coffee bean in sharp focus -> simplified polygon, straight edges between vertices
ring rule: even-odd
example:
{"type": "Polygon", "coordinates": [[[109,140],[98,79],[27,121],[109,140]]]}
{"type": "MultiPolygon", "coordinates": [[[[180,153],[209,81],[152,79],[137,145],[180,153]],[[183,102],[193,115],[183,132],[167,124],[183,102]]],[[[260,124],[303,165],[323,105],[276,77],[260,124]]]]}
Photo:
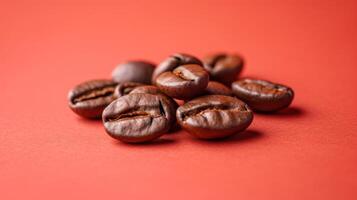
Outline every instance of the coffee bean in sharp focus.
{"type": "Polygon", "coordinates": [[[69,91],[68,95],[69,107],[77,114],[83,117],[88,118],[100,118],[103,110],[108,105],[115,99],[114,92],[117,83],[110,80],[91,80],[93,81],[88,81],[78,85],[69,91]]]}
{"type": "Polygon", "coordinates": [[[280,110],[289,106],[294,98],[294,93],[292,89],[286,86],[268,81],[256,79],[245,78],[234,82],[232,85],[232,89],[235,96],[244,101],[250,106],[253,110],[263,112],[272,112],[280,110]]]}
{"type": "Polygon", "coordinates": [[[213,139],[226,137],[237,133],[246,129],[251,123],[253,119],[253,114],[252,112],[245,103],[234,97],[219,95],[209,95],[194,99],[179,107],[176,113],[176,117],[180,125],[192,135],[202,139],[213,139]]]}
{"type": "Polygon", "coordinates": [[[214,81],[209,81],[207,88],[205,90],[204,94],[207,95],[219,95],[232,96],[233,94],[230,88],[229,88],[221,83],[214,81]]]}
{"type": "Polygon", "coordinates": [[[230,87],[232,82],[236,80],[238,75],[240,74],[243,68],[244,63],[242,57],[238,56],[240,55],[231,54],[217,53],[219,54],[214,54],[206,56],[202,60],[204,64],[205,69],[210,73],[210,76],[211,80],[217,81],[222,83],[230,87]]]}
{"type": "MultiPolygon", "coordinates": [[[[157,87],[152,85],[143,85],[145,86],[141,86],[137,87],[130,92],[130,94],[139,93],[143,93],[157,95],[161,95],[167,98],[172,106],[175,112],[179,106],[177,102],[172,98],[168,96],[164,93],[157,87]]],[[[175,132],[180,129],[180,128],[175,119],[175,122],[170,129],[169,132],[175,132]]]]}
{"type": "Polygon", "coordinates": [[[143,61],[130,61],[118,65],[113,71],[112,74],[112,79],[116,82],[120,83],[127,82],[135,82],[145,84],[151,84],[151,79],[153,71],[154,71],[155,65],[149,62],[143,61]]]}
{"type": "Polygon", "coordinates": [[[170,56],[158,65],[155,69],[153,73],[152,79],[152,83],[155,84],[155,81],[158,76],[163,73],[168,71],[172,71],[176,68],[182,65],[189,64],[196,64],[202,66],[203,66],[202,62],[197,58],[191,55],[187,54],[179,53],[177,53],[170,56]]]}
{"type": "Polygon", "coordinates": [[[135,93],[120,97],[109,105],[103,112],[103,121],[106,132],[112,137],[121,141],[131,143],[139,143],[153,140],[159,137],[168,131],[175,121],[175,110],[165,96],[140,93],[135,93]]]}
{"type": "Polygon", "coordinates": [[[169,96],[173,98],[185,100],[186,99],[190,99],[203,93],[208,84],[209,80],[209,75],[206,70],[199,65],[193,64],[189,64],[187,65],[182,65],[173,70],[174,71],[165,72],[159,75],[156,80],[156,86],[162,91],[169,96]]]}
{"type": "Polygon", "coordinates": [[[119,83],[115,89],[114,95],[117,97],[119,97],[129,94],[131,91],[140,86],[143,86],[143,84],[135,82],[122,82],[124,83],[119,83]]]}

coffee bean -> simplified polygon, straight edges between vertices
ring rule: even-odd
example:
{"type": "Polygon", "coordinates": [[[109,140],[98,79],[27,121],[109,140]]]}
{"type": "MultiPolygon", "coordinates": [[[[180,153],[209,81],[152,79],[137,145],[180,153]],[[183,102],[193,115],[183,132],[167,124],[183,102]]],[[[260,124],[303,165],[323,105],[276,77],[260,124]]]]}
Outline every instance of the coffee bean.
{"type": "Polygon", "coordinates": [[[204,94],[207,95],[219,95],[232,96],[232,92],[231,89],[224,85],[218,82],[214,81],[209,81],[207,88],[205,90],[204,94]]]}
{"type": "Polygon", "coordinates": [[[236,98],[222,95],[209,95],[194,99],[179,107],[176,113],[177,120],[182,127],[194,136],[204,139],[210,139],[226,137],[244,130],[250,125],[253,119],[253,114],[252,112],[245,103],[236,98]]]}
{"type": "Polygon", "coordinates": [[[235,80],[242,70],[244,64],[243,60],[240,56],[220,53],[219,54],[215,54],[207,56],[202,59],[204,64],[205,69],[210,73],[210,76],[211,80],[217,81],[222,83],[230,87],[232,82],[235,80]]]}
{"type": "Polygon", "coordinates": [[[246,102],[252,109],[256,111],[267,112],[271,112],[280,110],[290,105],[294,97],[294,93],[292,89],[286,86],[279,84],[263,80],[245,78],[237,81],[232,84],[232,89],[234,94],[240,99],[246,102]]]}
{"type": "Polygon", "coordinates": [[[156,80],[156,84],[159,88],[162,91],[169,96],[174,98],[181,99],[189,99],[199,95],[203,93],[208,84],[209,80],[209,75],[204,68],[199,65],[193,64],[186,65],[182,65],[173,70],[174,71],[165,72],[159,75],[156,80]]]}
{"type": "MultiPolygon", "coordinates": [[[[172,106],[175,112],[179,106],[177,102],[175,100],[168,96],[159,89],[158,87],[150,85],[143,85],[145,86],[141,86],[137,87],[130,92],[130,94],[137,93],[144,93],[156,95],[161,95],[167,98],[172,106]]],[[[179,130],[180,128],[175,119],[175,122],[170,129],[169,132],[174,132],[179,130]]]]}
{"type": "Polygon", "coordinates": [[[136,82],[144,84],[150,84],[153,71],[154,71],[155,65],[149,62],[143,61],[130,61],[118,65],[113,71],[112,74],[112,79],[116,82],[120,83],[125,82],[136,82]]]}
{"type": "Polygon", "coordinates": [[[74,89],[70,90],[68,95],[69,107],[77,114],[83,117],[90,118],[100,118],[103,110],[108,105],[115,99],[114,92],[117,83],[110,80],[91,80],[93,81],[88,81],[78,85],[74,89]]]}
{"type": "Polygon", "coordinates": [[[131,91],[140,86],[143,86],[143,84],[135,82],[122,82],[124,83],[119,83],[115,90],[115,93],[114,93],[116,97],[119,97],[129,94],[131,91]]]}
{"type": "Polygon", "coordinates": [[[154,85],[155,83],[155,81],[158,76],[163,73],[168,71],[172,71],[176,68],[182,65],[189,64],[196,64],[202,66],[202,62],[197,58],[187,54],[177,53],[172,55],[166,59],[156,67],[153,73],[152,82],[154,85]]]}
{"type": "Polygon", "coordinates": [[[165,96],[140,93],[135,93],[120,97],[109,105],[103,112],[103,121],[105,129],[110,136],[121,141],[131,143],[137,143],[150,141],[159,137],[163,134],[167,132],[175,121],[175,110],[165,96]]]}

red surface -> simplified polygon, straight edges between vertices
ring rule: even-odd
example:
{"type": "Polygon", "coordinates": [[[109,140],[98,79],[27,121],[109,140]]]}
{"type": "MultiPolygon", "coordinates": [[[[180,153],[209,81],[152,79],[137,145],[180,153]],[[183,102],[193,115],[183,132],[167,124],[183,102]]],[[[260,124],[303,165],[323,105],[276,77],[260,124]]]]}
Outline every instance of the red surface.
{"type": "Polygon", "coordinates": [[[51,3],[47,1],[5,2],[0,1],[0,84],[1,88],[0,109],[0,199],[210,199],[357,199],[357,108],[356,80],[357,68],[357,1],[216,1],[179,1],[175,2],[157,1],[150,4],[138,1],[131,2],[73,1],[51,3]],[[296,97],[290,109],[275,115],[257,115],[249,130],[236,137],[221,142],[207,142],[194,139],[184,132],[165,136],[156,143],[140,146],[125,145],[110,138],[104,131],[101,123],[80,119],[68,109],[66,99],[67,91],[74,85],[86,80],[96,78],[109,78],[112,69],[117,63],[134,58],[144,58],[157,62],[174,52],[186,52],[200,56],[213,51],[241,52],[248,61],[243,75],[260,77],[287,84],[295,89],[296,97]]]}

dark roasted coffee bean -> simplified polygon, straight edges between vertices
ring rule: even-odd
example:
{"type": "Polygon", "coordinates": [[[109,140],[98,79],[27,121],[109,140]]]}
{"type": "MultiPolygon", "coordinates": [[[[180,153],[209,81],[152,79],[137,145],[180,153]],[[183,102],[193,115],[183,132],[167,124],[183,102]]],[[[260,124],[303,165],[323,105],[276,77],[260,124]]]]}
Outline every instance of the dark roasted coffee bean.
{"type": "Polygon", "coordinates": [[[197,58],[187,54],[177,53],[172,55],[166,59],[156,67],[153,73],[152,82],[153,83],[155,83],[156,78],[161,74],[168,71],[173,71],[173,70],[181,65],[190,64],[196,64],[202,66],[202,62],[197,58]]]}
{"type": "Polygon", "coordinates": [[[234,82],[232,86],[233,93],[240,99],[246,102],[252,109],[256,111],[267,112],[271,112],[279,110],[289,106],[294,98],[294,93],[292,89],[284,85],[278,84],[263,80],[245,78],[234,82]]]}
{"type": "Polygon", "coordinates": [[[103,112],[103,121],[105,129],[109,135],[116,139],[126,142],[133,143],[137,143],[150,141],[159,137],[163,134],[168,131],[175,121],[175,111],[168,99],[161,95],[156,95],[141,93],[135,93],[120,97],[109,105],[103,112]]]}
{"type": "Polygon", "coordinates": [[[162,91],[169,96],[178,99],[190,99],[203,93],[208,84],[209,80],[209,75],[206,70],[199,65],[193,64],[189,64],[187,65],[182,65],[171,72],[165,72],[159,75],[156,80],[156,84],[159,88],[162,91]]]}
{"type": "MultiPolygon", "coordinates": [[[[145,86],[141,86],[137,87],[130,92],[130,94],[137,93],[144,93],[156,95],[161,95],[167,98],[174,109],[176,113],[176,111],[179,106],[177,102],[175,100],[168,96],[164,93],[157,87],[152,85],[143,85],[145,86]]],[[[176,119],[175,122],[171,128],[170,128],[169,132],[174,132],[180,129],[180,126],[176,123],[176,119]]]]}
{"type": "Polygon", "coordinates": [[[115,93],[114,93],[116,97],[119,97],[129,94],[131,91],[140,86],[143,86],[143,84],[135,82],[122,82],[124,83],[119,83],[115,90],[115,93]]]}
{"type": "Polygon", "coordinates": [[[112,73],[112,77],[114,81],[119,83],[126,82],[136,82],[144,84],[151,84],[151,79],[153,71],[154,71],[155,65],[149,62],[143,61],[130,61],[118,65],[113,71],[112,73]]]}
{"type": "Polygon", "coordinates": [[[219,95],[232,96],[232,92],[231,89],[221,83],[214,81],[209,81],[207,88],[205,90],[204,94],[207,95],[219,95]]]}
{"type": "Polygon", "coordinates": [[[177,120],[181,126],[191,134],[199,138],[206,139],[210,139],[226,137],[244,130],[250,125],[253,119],[253,114],[252,112],[245,103],[236,98],[222,95],[209,95],[194,99],[179,107],[176,113],[177,120]]]}
{"type": "Polygon", "coordinates": [[[214,54],[205,57],[202,59],[204,64],[205,69],[210,73],[210,76],[211,80],[217,81],[222,83],[230,87],[231,83],[236,80],[237,76],[239,75],[243,68],[243,64],[244,64],[243,60],[240,56],[236,55],[224,54],[214,54]]]}
{"type": "Polygon", "coordinates": [[[83,117],[90,118],[100,118],[103,110],[108,105],[115,99],[114,92],[117,83],[110,80],[91,80],[93,81],[88,81],[78,85],[74,89],[70,90],[68,95],[69,107],[77,114],[83,117]]]}

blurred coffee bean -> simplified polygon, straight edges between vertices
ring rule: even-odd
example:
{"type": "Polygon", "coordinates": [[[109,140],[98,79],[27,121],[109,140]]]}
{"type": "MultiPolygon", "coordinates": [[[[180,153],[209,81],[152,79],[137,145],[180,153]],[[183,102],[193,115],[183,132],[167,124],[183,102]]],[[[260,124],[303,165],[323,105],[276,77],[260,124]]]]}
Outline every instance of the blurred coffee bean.
{"type": "Polygon", "coordinates": [[[241,72],[243,68],[244,63],[242,58],[238,55],[218,53],[218,54],[209,55],[203,58],[202,60],[204,64],[205,69],[210,73],[210,76],[211,80],[217,81],[226,85],[230,87],[232,82],[236,80],[238,76],[241,72]]]}
{"type": "Polygon", "coordinates": [[[117,83],[110,80],[92,80],[80,84],[75,87],[69,91],[68,95],[69,107],[77,114],[83,117],[88,118],[100,118],[103,110],[108,105],[115,99],[114,92],[117,83]]]}
{"type": "Polygon", "coordinates": [[[112,74],[112,79],[116,82],[120,83],[125,82],[136,82],[144,84],[151,84],[151,79],[153,71],[154,71],[155,65],[149,62],[143,61],[130,61],[118,65],[113,71],[112,74]]]}

